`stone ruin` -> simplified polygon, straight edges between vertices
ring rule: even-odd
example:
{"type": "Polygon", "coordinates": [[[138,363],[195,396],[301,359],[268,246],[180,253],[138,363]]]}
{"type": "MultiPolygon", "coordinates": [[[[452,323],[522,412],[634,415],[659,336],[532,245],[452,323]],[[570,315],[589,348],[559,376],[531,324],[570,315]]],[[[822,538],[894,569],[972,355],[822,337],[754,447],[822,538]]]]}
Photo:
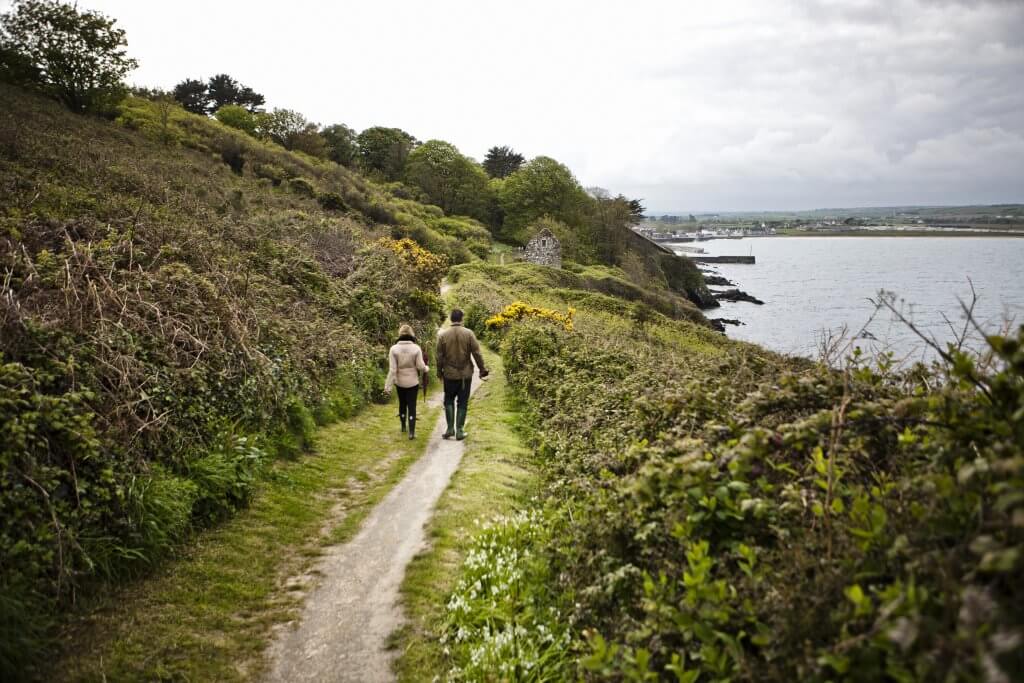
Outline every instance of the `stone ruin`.
{"type": "Polygon", "coordinates": [[[561,268],[561,249],[560,242],[549,229],[543,228],[528,243],[524,250],[524,260],[531,263],[557,268],[561,268]]]}

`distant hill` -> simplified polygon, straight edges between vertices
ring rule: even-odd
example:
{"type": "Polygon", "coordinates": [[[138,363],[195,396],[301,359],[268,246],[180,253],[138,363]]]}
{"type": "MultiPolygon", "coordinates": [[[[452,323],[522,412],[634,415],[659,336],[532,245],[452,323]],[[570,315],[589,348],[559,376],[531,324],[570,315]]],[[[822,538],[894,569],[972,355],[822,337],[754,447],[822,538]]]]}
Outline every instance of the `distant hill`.
{"type": "Polygon", "coordinates": [[[1024,204],[999,204],[994,205],[940,206],[909,206],[822,208],[809,210],[769,211],[677,212],[673,211],[660,213],[650,212],[650,216],[657,217],[663,215],[685,217],[691,215],[702,220],[714,216],[730,219],[767,220],[841,218],[881,218],[901,216],[928,219],[949,219],[972,220],[982,222],[987,220],[1009,219],[1019,222],[1024,222],[1024,204]]]}

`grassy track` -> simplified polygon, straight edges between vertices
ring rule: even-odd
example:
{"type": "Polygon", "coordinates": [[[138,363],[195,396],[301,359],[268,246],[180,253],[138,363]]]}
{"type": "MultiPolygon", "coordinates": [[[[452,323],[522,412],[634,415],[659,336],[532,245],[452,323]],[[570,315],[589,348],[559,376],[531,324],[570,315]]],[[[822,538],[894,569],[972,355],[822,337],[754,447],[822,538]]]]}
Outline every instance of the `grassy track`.
{"type": "Polygon", "coordinates": [[[486,361],[492,372],[491,379],[478,390],[470,405],[470,420],[467,426],[468,437],[462,463],[442,497],[428,528],[430,548],[415,558],[408,568],[402,587],[403,600],[409,623],[394,636],[393,645],[402,651],[396,666],[399,681],[429,681],[445,672],[445,657],[439,641],[439,627],[449,593],[455,582],[469,542],[478,529],[477,521],[508,512],[524,503],[536,489],[537,478],[529,464],[529,451],[522,443],[516,431],[517,415],[511,401],[500,358],[495,354],[485,351],[486,361]]]}
{"type": "Polygon", "coordinates": [[[169,564],[156,575],[116,590],[80,609],[63,640],[70,645],[51,676],[54,680],[119,681],[148,680],[225,681],[257,678],[263,667],[262,652],[271,635],[271,627],[296,616],[313,564],[325,545],[344,541],[353,535],[364,517],[422,453],[439,410],[422,408],[423,434],[415,442],[400,438],[394,405],[373,406],[354,418],[319,430],[314,454],[274,466],[249,508],[221,526],[197,536],[181,560],[169,564]]]}

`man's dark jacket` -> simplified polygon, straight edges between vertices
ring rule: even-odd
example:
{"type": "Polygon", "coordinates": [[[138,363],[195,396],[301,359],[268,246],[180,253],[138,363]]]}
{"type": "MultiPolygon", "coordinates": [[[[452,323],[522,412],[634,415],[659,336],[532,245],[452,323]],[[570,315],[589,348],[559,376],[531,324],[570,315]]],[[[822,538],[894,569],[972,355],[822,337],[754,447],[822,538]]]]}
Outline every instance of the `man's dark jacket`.
{"type": "Polygon", "coordinates": [[[459,380],[471,378],[474,370],[473,359],[480,370],[482,376],[488,374],[480,350],[479,344],[473,332],[465,327],[460,323],[452,323],[450,327],[441,331],[438,337],[436,349],[436,364],[439,372],[445,380],[459,380]]]}

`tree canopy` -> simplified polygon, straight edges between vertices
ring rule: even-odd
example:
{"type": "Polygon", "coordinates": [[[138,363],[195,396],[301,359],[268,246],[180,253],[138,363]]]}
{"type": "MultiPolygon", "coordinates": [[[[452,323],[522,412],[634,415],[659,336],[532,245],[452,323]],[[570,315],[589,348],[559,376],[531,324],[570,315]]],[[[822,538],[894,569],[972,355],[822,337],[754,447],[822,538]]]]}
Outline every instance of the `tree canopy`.
{"type": "Polygon", "coordinates": [[[487,217],[487,200],[489,189],[489,181],[481,166],[472,159],[462,155],[454,145],[440,140],[430,140],[411,152],[406,163],[405,177],[407,181],[423,190],[431,200],[447,213],[471,216],[484,221],[487,217]]]}
{"type": "Polygon", "coordinates": [[[587,221],[588,240],[592,246],[595,255],[601,262],[612,265],[621,265],[628,246],[627,239],[632,226],[638,222],[643,213],[643,208],[639,200],[631,200],[620,194],[614,197],[601,188],[591,188],[592,201],[589,206],[587,221]]]}
{"type": "Polygon", "coordinates": [[[251,112],[256,112],[265,102],[264,96],[256,92],[251,88],[242,84],[227,74],[219,74],[210,78],[207,84],[207,91],[210,102],[210,108],[214,111],[226,105],[232,104],[244,107],[251,112]]]}
{"type": "Polygon", "coordinates": [[[300,113],[294,110],[275,108],[272,112],[258,116],[258,132],[260,136],[274,141],[290,150],[301,151],[311,155],[323,158],[327,156],[328,150],[326,140],[320,136],[317,124],[310,122],[300,113]]]}
{"type": "Polygon", "coordinates": [[[525,227],[544,216],[549,216],[573,228],[581,228],[590,199],[568,168],[550,157],[538,156],[503,180],[499,192],[499,203],[504,216],[502,234],[508,239],[518,242],[524,242],[527,236],[522,232],[525,227]]]}
{"type": "Polygon", "coordinates": [[[333,124],[322,129],[320,133],[327,143],[328,158],[344,166],[351,167],[355,163],[358,153],[358,148],[355,131],[345,124],[333,124]]]}
{"type": "Polygon", "coordinates": [[[376,126],[362,131],[357,137],[360,164],[365,171],[378,174],[387,180],[398,180],[403,174],[405,163],[410,153],[418,143],[414,137],[401,129],[376,126]]]}
{"type": "Polygon", "coordinates": [[[115,26],[116,21],[99,13],[85,10],[80,11],[74,6],[51,0],[18,0],[11,10],[0,17],[0,50],[7,64],[0,71],[15,81],[30,81],[74,111],[80,112],[99,110],[112,105],[124,91],[122,82],[126,74],[137,66],[137,62],[127,56],[125,32],[115,26]]]}
{"type": "Polygon", "coordinates": [[[175,99],[187,110],[197,114],[214,114],[223,107],[233,105],[242,107],[251,113],[257,113],[265,102],[265,97],[251,88],[240,83],[228,74],[218,74],[205,81],[197,79],[185,79],[176,85],[173,92],[175,99]]]}
{"type": "Polygon", "coordinates": [[[173,98],[185,109],[193,113],[202,115],[207,113],[209,106],[209,98],[206,85],[203,81],[195,79],[186,79],[175,86],[173,90],[173,98]]]}
{"type": "Polygon", "coordinates": [[[517,153],[508,146],[494,146],[488,150],[482,165],[484,169],[491,178],[504,178],[510,175],[519,169],[525,161],[523,155],[517,153]]]}

